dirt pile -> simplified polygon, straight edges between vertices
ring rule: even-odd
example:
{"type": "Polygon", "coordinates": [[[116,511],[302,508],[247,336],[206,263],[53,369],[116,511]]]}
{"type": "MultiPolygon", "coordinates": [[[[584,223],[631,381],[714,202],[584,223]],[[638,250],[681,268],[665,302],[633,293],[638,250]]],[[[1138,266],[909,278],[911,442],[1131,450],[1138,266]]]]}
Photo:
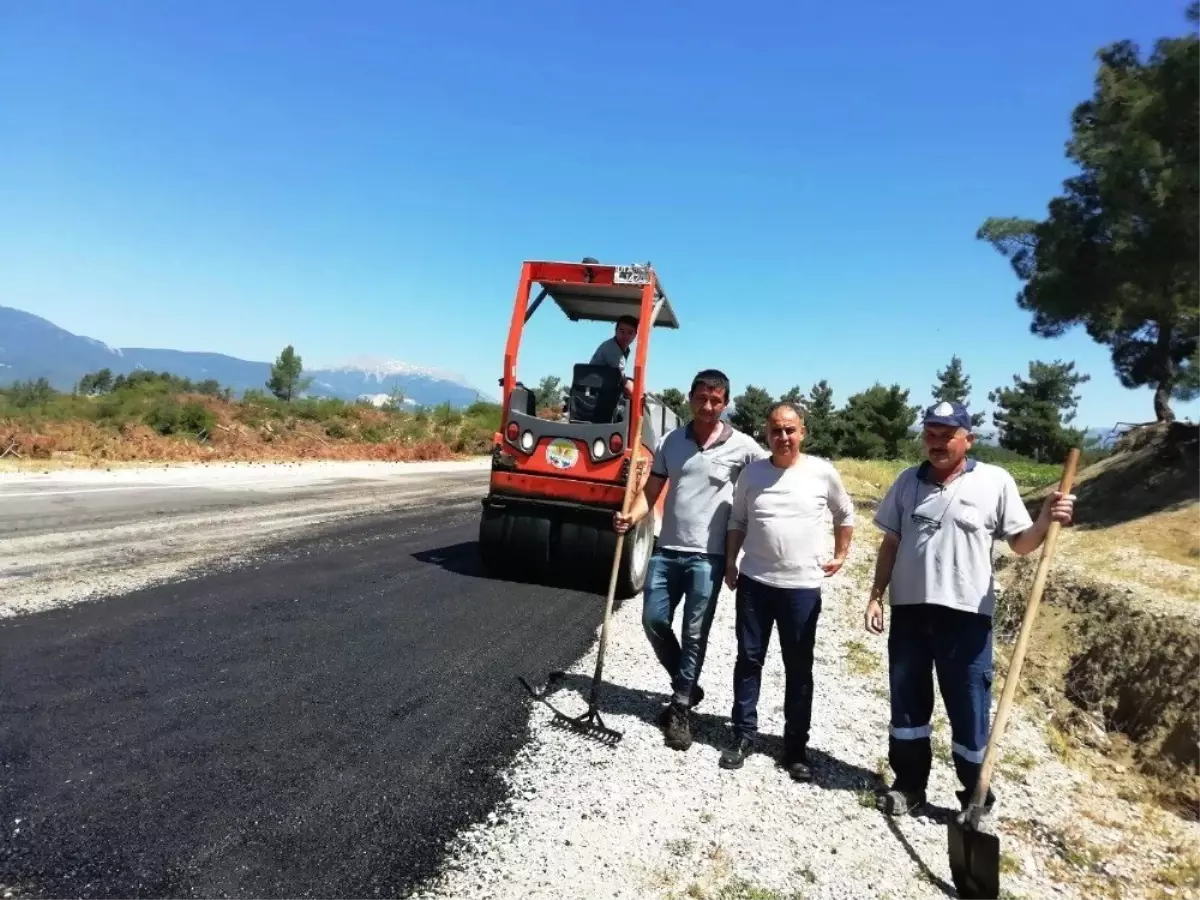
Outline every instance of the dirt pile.
{"type": "Polygon", "coordinates": [[[1175,422],[1136,428],[1123,435],[1117,442],[1111,455],[1080,472],[1076,489],[1079,511],[1077,526],[1085,528],[1104,527],[1200,501],[1200,424],[1175,422]]]}
{"type": "Polygon", "coordinates": [[[97,461],[301,460],[306,459],[407,461],[449,459],[484,452],[491,435],[488,428],[454,413],[444,421],[413,415],[402,416],[357,405],[337,404],[326,410],[319,404],[296,404],[294,410],[277,403],[259,406],[203,395],[181,395],[160,407],[167,411],[148,421],[103,422],[84,419],[0,419],[0,455],[27,460],[79,457],[97,461]]]}

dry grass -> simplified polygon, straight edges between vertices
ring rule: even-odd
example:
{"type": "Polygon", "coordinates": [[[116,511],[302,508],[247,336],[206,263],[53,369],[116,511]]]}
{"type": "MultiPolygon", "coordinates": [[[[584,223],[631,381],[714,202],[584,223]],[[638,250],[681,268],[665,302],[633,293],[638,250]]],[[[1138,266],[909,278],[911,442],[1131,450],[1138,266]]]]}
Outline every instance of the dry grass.
{"type": "Polygon", "coordinates": [[[1170,598],[1191,601],[1200,600],[1200,504],[1192,503],[1183,508],[1145,515],[1131,521],[1105,528],[1067,530],[1061,542],[1062,557],[1107,580],[1141,588],[1170,598]]]}
{"type": "Polygon", "coordinates": [[[873,503],[881,500],[899,473],[911,463],[902,461],[839,459],[835,461],[835,465],[842,478],[847,490],[857,502],[873,503]]]}
{"type": "Polygon", "coordinates": [[[1192,888],[1193,894],[1200,886],[1200,854],[1194,849],[1182,852],[1178,858],[1164,866],[1156,873],[1155,880],[1161,884],[1171,888],[1180,889],[1192,888]]]}
{"type": "MultiPolygon", "coordinates": [[[[1157,528],[1159,516],[1147,516],[1144,520],[1093,532],[1074,531],[1064,535],[1060,545],[1060,553],[1076,568],[1085,570],[1093,577],[1121,587],[1126,587],[1161,598],[1200,601],[1200,557],[1182,563],[1183,540],[1160,534],[1157,528]]],[[[1161,515],[1194,518],[1196,528],[1200,529],[1200,508],[1161,515]]]]}
{"type": "Polygon", "coordinates": [[[882,669],[882,662],[878,654],[872,652],[862,641],[852,639],[846,641],[844,645],[846,666],[855,674],[864,675],[874,674],[882,669]]]}

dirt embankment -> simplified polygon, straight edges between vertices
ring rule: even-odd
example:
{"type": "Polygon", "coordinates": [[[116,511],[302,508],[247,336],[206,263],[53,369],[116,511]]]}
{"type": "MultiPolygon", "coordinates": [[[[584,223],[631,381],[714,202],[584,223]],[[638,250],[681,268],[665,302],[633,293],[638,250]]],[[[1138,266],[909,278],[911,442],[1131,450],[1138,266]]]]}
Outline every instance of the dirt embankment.
{"type": "Polygon", "coordinates": [[[58,409],[24,411],[20,417],[0,418],[0,457],[6,461],[65,460],[77,463],[211,461],[356,460],[411,461],[460,459],[487,451],[495,425],[487,415],[444,408],[429,412],[399,413],[336,401],[316,400],[281,403],[271,399],[260,401],[233,401],[201,394],[179,394],[165,397],[100,398],[95,405],[107,402],[114,408],[106,417],[103,408],[82,410],[88,415],[64,415],[58,409]]]}
{"type": "MultiPolygon", "coordinates": [[[[1141,608],[1134,593],[1055,568],[1049,576],[1022,681],[1028,694],[1036,695],[1044,704],[1058,741],[1095,752],[1115,775],[1138,774],[1146,778],[1146,789],[1174,810],[1193,818],[1200,818],[1200,680],[1200,633],[1196,618],[1141,608]]],[[[1015,639],[1037,562],[1036,555],[1015,561],[1001,570],[1005,599],[997,613],[996,628],[1000,641],[1015,639]]]]}
{"type": "MultiPolygon", "coordinates": [[[[1035,695],[1047,711],[1048,727],[1063,754],[1090,754],[1098,768],[1107,769],[1127,793],[1149,795],[1186,818],[1200,818],[1200,601],[1195,587],[1200,581],[1200,474],[1197,466],[1198,426],[1177,423],[1138,430],[1122,439],[1114,455],[1078,474],[1078,526],[1065,532],[1048,579],[1022,682],[1024,696],[1035,695]],[[1163,581],[1162,572],[1169,567],[1175,580],[1163,581]]],[[[1003,556],[996,567],[1004,593],[996,615],[996,632],[1001,643],[1015,639],[1040,555],[1036,553],[1026,558],[1003,556]]]]}

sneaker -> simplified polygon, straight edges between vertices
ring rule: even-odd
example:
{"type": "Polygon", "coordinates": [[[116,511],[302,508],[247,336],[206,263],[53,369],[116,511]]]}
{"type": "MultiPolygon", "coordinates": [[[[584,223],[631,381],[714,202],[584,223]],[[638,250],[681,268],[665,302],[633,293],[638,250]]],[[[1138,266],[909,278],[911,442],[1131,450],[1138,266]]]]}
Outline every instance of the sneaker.
{"type": "Polygon", "coordinates": [[[666,723],[664,729],[667,746],[678,750],[687,750],[691,744],[690,724],[688,709],[682,705],[671,702],[666,711],[666,723]]]}
{"type": "Polygon", "coordinates": [[[806,747],[786,748],[782,765],[793,780],[801,782],[812,782],[812,772],[808,762],[806,747]]]}
{"type": "Polygon", "coordinates": [[[896,816],[912,814],[919,810],[926,802],[925,790],[903,791],[893,787],[876,794],[876,808],[887,815],[896,816]]]}
{"type": "Polygon", "coordinates": [[[746,757],[751,753],[752,741],[748,735],[735,735],[730,746],[723,751],[719,760],[720,767],[726,769],[738,769],[742,767],[746,757]]]}

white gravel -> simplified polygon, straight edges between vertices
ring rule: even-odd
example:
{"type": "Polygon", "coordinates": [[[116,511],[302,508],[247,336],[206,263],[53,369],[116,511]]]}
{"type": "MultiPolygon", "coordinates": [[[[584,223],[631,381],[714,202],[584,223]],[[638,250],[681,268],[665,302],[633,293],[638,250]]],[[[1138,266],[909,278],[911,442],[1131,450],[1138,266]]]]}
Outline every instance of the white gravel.
{"type": "Polygon", "coordinates": [[[396,479],[470,471],[487,471],[490,466],[490,457],[476,457],[465,460],[396,462],[363,460],[333,460],[185,462],[131,466],[123,464],[106,468],[57,468],[41,470],[28,467],[20,471],[0,471],[0,489],[68,489],[130,488],[198,487],[211,490],[285,490],[342,480],[392,481],[396,479]]]}
{"type": "MultiPolygon", "coordinates": [[[[871,637],[862,628],[863,587],[873,564],[874,528],[863,527],[847,568],[827,583],[817,637],[812,752],[816,784],[794,784],[770,756],[755,754],[738,772],[719,769],[718,756],[726,740],[735,652],[733,595],[722,593],[702,678],[707,694],[693,718],[693,745],[686,753],[667,749],[653,720],[666,699],[667,683],[642,634],[638,599],[614,612],[600,705],[606,724],[625,733],[614,749],[550,726],[552,715],[544,705],[533,704],[530,741],[507,774],[511,799],[484,824],[463,833],[440,878],[415,897],[542,898],[814,898],[955,896],[949,869],[946,820],[928,816],[891,820],[866,805],[887,752],[888,710],[884,637],[871,637]]],[[[1138,822],[1135,807],[1097,789],[1087,776],[1067,768],[1048,750],[1039,727],[1018,709],[1006,736],[1006,756],[994,783],[1001,804],[996,811],[1002,849],[1014,871],[1001,877],[1006,897],[1094,897],[1086,879],[1097,877],[1111,890],[1144,897],[1149,867],[1160,867],[1181,831],[1172,823],[1159,834],[1143,833],[1137,847],[1095,824],[1097,804],[1110,816],[1122,807],[1138,822]]],[[[773,754],[781,750],[783,674],[776,636],[772,640],[760,701],[760,730],[773,754]]],[[[935,759],[929,800],[942,808],[956,806],[956,781],[949,758],[949,731],[939,699],[935,720],[945,759],[935,759]]],[[[571,716],[585,710],[596,649],[578,662],[552,701],[571,716]]],[[[1189,826],[1184,832],[1194,847],[1198,832],[1189,826]]]]}
{"type": "Polygon", "coordinates": [[[96,472],[62,471],[43,476],[13,475],[0,478],[0,509],[26,503],[14,530],[0,533],[0,619],[104,598],[153,585],[238,566],[272,543],[298,538],[330,523],[438,502],[475,500],[486,487],[486,464],[473,461],[442,463],[310,463],[257,466],[191,466],[168,469],[147,468],[96,472]],[[57,519],[56,531],[21,526],[21,515],[32,521],[49,510],[57,519]],[[194,504],[215,494],[227,495],[234,508],[194,508],[194,504]]]}

